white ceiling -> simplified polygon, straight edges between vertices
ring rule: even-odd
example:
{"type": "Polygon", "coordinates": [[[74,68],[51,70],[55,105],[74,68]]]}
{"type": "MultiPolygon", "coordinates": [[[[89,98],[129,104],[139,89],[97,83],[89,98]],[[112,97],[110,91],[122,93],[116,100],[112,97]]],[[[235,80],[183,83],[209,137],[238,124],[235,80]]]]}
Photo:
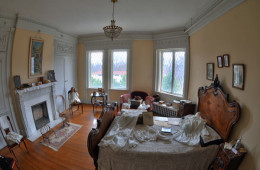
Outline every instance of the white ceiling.
{"type": "MultiPolygon", "coordinates": [[[[19,17],[30,19],[55,28],[62,32],[73,35],[78,36],[95,34],[103,32],[103,27],[110,24],[110,21],[112,17],[112,5],[111,0],[0,0],[0,15],[10,15],[15,16],[16,13],[19,13],[19,17]]],[[[123,32],[148,32],[152,33],[159,32],[176,31],[183,30],[185,25],[189,22],[191,18],[198,15],[209,6],[217,0],[119,0],[115,5],[115,15],[116,25],[123,27],[123,32]]]]}

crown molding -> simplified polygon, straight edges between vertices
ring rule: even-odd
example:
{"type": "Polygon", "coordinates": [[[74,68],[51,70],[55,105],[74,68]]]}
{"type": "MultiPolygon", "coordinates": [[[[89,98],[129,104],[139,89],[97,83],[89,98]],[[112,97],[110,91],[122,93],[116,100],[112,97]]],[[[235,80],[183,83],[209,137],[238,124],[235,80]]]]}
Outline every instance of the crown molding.
{"type": "Polygon", "coordinates": [[[44,33],[54,36],[56,40],[57,39],[67,41],[77,42],[77,37],[67,34],[61,32],[55,28],[41,23],[36,21],[27,19],[28,18],[18,17],[16,28],[18,28],[33,31],[37,32],[44,33]]]}
{"type": "MultiPolygon", "coordinates": [[[[204,11],[204,14],[200,14],[200,16],[194,17],[195,19],[194,23],[191,23],[191,25],[187,27],[186,28],[185,33],[188,33],[188,35],[191,35],[205,26],[210,23],[214,20],[227,12],[240,4],[246,1],[247,0],[223,0],[219,3],[216,3],[214,7],[211,7],[211,8],[204,11]]],[[[187,23],[186,25],[188,25],[187,23]]]]}

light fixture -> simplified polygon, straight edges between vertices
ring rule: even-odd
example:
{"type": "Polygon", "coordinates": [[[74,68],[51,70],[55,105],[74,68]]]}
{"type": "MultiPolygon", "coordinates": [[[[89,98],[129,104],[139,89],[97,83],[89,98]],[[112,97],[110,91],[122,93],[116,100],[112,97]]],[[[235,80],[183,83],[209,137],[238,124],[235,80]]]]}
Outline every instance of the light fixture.
{"type": "Polygon", "coordinates": [[[111,25],[103,27],[104,32],[107,37],[111,38],[112,41],[113,39],[118,37],[123,29],[121,28],[123,27],[117,26],[115,25],[114,14],[114,4],[118,1],[116,0],[111,0],[111,1],[113,4],[113,11],[112,16],[111,25]]]}

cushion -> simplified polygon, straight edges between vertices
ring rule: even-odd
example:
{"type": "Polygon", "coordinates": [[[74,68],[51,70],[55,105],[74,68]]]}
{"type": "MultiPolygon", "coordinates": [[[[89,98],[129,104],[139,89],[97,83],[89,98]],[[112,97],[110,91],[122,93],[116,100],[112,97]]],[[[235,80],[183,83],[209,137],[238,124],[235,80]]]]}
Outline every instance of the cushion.
{"type": "Polygon", "coordinates": [[[131,100],[131,104],[130,109],[137,109],[139,106],[141,102],[140,100],[131,100]]]}
{"type": "Polygon", "coordinates": [[[202,147],[205,147],[211,145],[218,145],[222,143],[223,143],[223,139],[221,137],[214,129],[207,125],[205,126],[208,132],[209,133],[206,133],[200,136],[200,143],[202,147]]]}

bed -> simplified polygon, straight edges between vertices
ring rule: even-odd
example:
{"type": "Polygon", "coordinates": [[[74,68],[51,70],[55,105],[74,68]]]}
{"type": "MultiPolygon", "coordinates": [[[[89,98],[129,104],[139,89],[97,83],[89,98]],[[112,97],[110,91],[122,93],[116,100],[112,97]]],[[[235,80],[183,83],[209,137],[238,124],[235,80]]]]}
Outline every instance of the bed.
{"type": "MultiPolygon", "coordinates": [[[[99,127],[91,130],[88,137],[88,150],[94,161],[97,170],[118,170],[122,169],[127,170],[133,170],[138,169],[142,170],[149,169],[149,170],[168,169],[174,170],[181,169],[208,169],[209,166],[215,158],[218,150],[218,145],[210,145],[206,147],[196,146],[190,146],[171,139],[169,140],[146,140],[143,142],[132,141],[133,135],[133,130],[122,134],[120,131],[124,127],[134,126],[135,132],[141,133],[140,138],[143,132],[139,128],[144,126],[136,126],[132,121],[126,122],[127,126],[117,127],[123,115],[117,117],[115,111],[109,111],[103,115],[102,122],[99,127]],[[118,132],[125,140],[113,136],[115,128],[119,128],[118,132]],[[110,137],[113,142],[110,142],[110,137]]],[[[219,83],[218,78],[208,87],[201,87],[198,91],[198,111],[200,112],[200,116],[206,121],[207,125],[214,129],[222,138],[223,142],[228,141],[229,136],[232,128],[239,118],[240,114],[240,107],[238,103],[234,101],[230,103],[228,100],[228,96],[224,93],[222,88],[219,83]]],[[[173,132],[178,130],[179,127],[171,126],[173,132]]],[[[151,128],[155,129],[161,128],[155,125],[151,128]]],[[[149,129],[151,127],[146,127],[150,134],[152,134],[149,129]]]]}

